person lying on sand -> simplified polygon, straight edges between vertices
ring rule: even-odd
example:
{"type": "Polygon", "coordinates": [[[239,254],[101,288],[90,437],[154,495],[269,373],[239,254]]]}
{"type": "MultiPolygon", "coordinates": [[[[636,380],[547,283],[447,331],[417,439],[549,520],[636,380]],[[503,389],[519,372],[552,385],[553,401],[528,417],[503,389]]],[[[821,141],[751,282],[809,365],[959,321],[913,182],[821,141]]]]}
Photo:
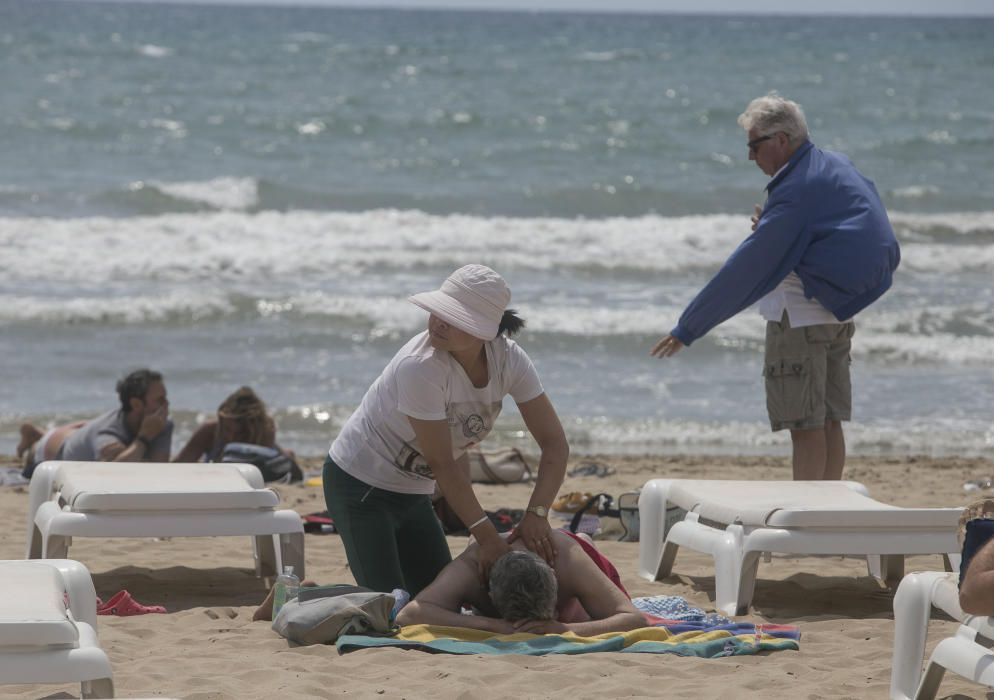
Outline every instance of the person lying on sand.
{"type": "Polygon", "coordinates": [[[295,461],[295,455],[292,450],[281,448],[276,442],[276,425],[265,404],[250,386],[242,386],[227,397],[218,407],[216,417],[208,418],[198,426],[185,445],[174,458],[174,462],[222,461],[226,447],[232,443],[242,443],[275,449],[295,461]]]}
{"type": "MultiPolygon", "coordinates": [[[[520,540],[512,543],[510,552],[499,558],[489,572],[489,594],[478,577],[478,544],[471,542],[463,553],[442,570],[435,580],[400,611],[396,619],[398,625],[429,624],[464,627],[504,634],[523,632],[540,634],[570,631],[582,636],[634,629],[645,625],[645,617],[632,604],[613,565],[597,551],[586,535],[577,536],[561,531],[552,531],[558,551],[554,570],[539,556],[527,550],[520,540]],[[476,609],[473,615],[461,614],[464,605],[476,609]]],[[[272,619],[273,589],[252,617],[254,621],[272,619]]],[[[311,581],[303,581],[302,588],[318,585],[311,581]]]]}
{"type": "Polygon", "coordinates": [[[173,424],[169,417],[169,405],[166,388],[161,373],[146,369],[139,369],[129,373],[118,382],[116,387],[121,407],[107,412],[89,421],[57,426],[45,432],[28,422],[20,427],[21,440],[16,452],[24,461],[23,475],[29,479],[37,465],[46,460],[83,461],[158,462],[169,461],[173,424]]]}
{"type": "Polygon", "coordinates": [[[613,567],[589,544],[589,549],[575,536],[559,530],[552,532],[557,552],[553,569],[540,557],[528,550],[520,540],[511,543],[511,551],[499,557],[489,571],[489,593],[478,576],[478,545],[472,541],[463,553],[443,569],[436,579],[399,612],[396,622],[401,625],[428,624],[465,627],[503,634],[522,632],[541,634],[571,631],[582,636],[634,629],[645,625],[645,618],[634,606],[618,581],[612,581],[608,574],[617,575],[613,567]],[[462,607],[473,607],[476,615],[461,614],[462,607]],[[595,563],[595,555],[601,563],[595,563]]]}

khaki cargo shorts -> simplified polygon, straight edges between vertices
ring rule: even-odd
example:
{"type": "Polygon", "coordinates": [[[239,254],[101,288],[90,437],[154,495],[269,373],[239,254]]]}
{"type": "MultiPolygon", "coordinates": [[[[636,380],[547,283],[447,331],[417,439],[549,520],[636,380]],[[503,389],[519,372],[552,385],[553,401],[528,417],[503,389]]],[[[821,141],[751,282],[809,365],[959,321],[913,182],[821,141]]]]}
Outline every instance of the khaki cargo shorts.
{"type": "Polygon", "coordinates": [[[772,430],[824,428],[826,421],[849,421],[851,416],[850,348],[855,328],[852,321],[840,324],[823,324],[791,329],[786,313],[780,322],[767,322],[764,371],[768,415],[772,430]]]}

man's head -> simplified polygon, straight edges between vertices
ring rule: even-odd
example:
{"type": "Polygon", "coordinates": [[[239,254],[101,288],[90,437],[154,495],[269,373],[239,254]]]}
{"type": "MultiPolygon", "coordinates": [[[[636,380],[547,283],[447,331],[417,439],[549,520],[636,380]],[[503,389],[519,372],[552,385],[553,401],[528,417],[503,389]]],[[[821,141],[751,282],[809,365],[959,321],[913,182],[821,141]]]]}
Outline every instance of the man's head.
{"type": "Polygon", "coordinates": [[[555,574],[545,561],[531,551],[513,550],[497,559],[491,568],[489,579],[490,593],[491,600],[502,618],[511,622],[523,620],[551,620],[555,618],[558,586],[555,574]]]}
{"type": "Polygon", "coordinates": [[[166,391],[161,373],[146,369],[139,369],[129,373],[118,382],[116,388],[121,402],[122,410],[126,413],[138,412],[140,416],[146,413],[154,413],[164,406],[168,408],[168,401],[166,391]]]}
{"type": "Polygon", "coordinates": [[[800,145],[808,139],[808,130],[804,114],[799,104],[781,97],[774,91],[767,95],[752,100],[738,119],[738,123],[747,133],[747,142],[750,160],[754,160],[763,172],[770,176],[774,175],[790,158],[800,145]]]}

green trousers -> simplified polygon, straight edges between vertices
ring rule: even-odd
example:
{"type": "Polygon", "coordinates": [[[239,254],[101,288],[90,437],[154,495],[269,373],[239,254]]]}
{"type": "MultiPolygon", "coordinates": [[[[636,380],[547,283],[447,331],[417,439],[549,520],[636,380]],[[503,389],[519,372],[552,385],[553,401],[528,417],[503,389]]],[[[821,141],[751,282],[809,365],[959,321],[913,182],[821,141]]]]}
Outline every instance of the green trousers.
{"type": "Polygon", "coordinates": [[[449,547],[428,495],[398,493],[373,487],[345,472],[329,456],[324,464],[323,485],[327,508],[342,539],[350,567],[357,583],[372,590],[389,593],[395,588],[405,589],[413,597],[426,587],[451,560],[449,547]]]}

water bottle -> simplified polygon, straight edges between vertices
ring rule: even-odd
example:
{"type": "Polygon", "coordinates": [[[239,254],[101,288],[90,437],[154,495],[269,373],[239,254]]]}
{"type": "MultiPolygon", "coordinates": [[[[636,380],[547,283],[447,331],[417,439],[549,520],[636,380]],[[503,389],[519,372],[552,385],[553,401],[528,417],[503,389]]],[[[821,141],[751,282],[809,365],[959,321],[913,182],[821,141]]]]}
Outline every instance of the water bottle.
{"type": "Polygon", "coordinates": [[[300,584],[299,578],[293,572],[293,566],[284,566],[284,572],[277,577],[274,583],[274,593],[272,619],[275,619],[278,613],[285,603],[298,596],[300,584]]]}

